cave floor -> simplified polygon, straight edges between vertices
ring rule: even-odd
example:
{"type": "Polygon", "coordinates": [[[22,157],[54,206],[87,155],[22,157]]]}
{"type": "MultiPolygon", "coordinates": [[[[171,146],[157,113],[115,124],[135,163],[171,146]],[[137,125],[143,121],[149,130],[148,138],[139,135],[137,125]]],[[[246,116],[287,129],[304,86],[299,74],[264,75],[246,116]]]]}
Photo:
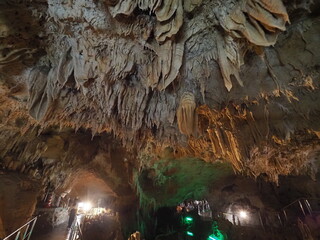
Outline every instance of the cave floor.
{"type": "Polygon", "coordinates": [[[68,235],[69,231],[67,229],[67,224],[61,224],[61,225],[53,229],[51,232],[43,234],[38,234],[36,233],[31,236],[31,240],[64,240],[68,239],[68,235]]]}

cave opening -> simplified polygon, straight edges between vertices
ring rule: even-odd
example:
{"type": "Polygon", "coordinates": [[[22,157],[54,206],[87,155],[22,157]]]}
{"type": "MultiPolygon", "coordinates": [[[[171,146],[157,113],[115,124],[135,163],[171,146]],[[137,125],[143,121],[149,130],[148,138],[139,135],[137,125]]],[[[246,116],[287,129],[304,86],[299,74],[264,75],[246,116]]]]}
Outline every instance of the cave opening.
{"type": "Polygon", "coordinates": [[[80,169],[71,174],[62,186],[54,189],[52,185],[48,184],[43,193],[38,200],[34,215],[37,216],[37,221],[34,227],[34,233],[31,239],[51,239],[54,235],[67,238],[73,238],[75,228],[79,225],[82,228],[81,237],[85,239],[94,239],[117,238],[117,235],[121,235],[119,213],[123,211],[121,204],[119,204],[119,196],[108,186],[104,180],[91,171],[80,169]]]}

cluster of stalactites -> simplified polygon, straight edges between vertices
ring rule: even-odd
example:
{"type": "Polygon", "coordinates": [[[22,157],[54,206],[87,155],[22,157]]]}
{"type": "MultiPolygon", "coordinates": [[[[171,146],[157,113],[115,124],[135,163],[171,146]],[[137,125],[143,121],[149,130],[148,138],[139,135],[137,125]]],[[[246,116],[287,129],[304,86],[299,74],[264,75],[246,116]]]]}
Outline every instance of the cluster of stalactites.
{"type": "MultiPolygon", "coordinates": [[[[202,0],[161,0],[155,1],[126,0],[122,1],[109,1],[108,9],[113,17],[118,17],[118,21],[122,15],[132,16],[136,8],[153,13],[156,23],[143,39],[143,46],[136,45],[128,40],[119,37],[107,39],[105,49],[98,54],[95,49],[90,46],[89,42],[95,38],[90,35],[82,35],[78,38],[68,36],[65,53],[60,56],[60,61],[50,68],[40,72],[31,71],[29,89],[30,93],[29,104],[30,114],[38,120],[44,119],[60,90],[59,88],[64,87],[68,81],[74,79],[76,92],[78,88],[85,95],[92,89],[91,95],[96,95],[101,88],[96,83],[106,86],[104,80],[119,79],[136,74],[145,89],[152,89],[165,90],[173,81],[178,78],[180,70],[184,63],[184,56],[186,51],[185,38],[176,35],[184,22],[184,12],[190,12],[197,6],[201,4],[202,0]],[[149,54],[140,54],[144,47],[152,51],[143,53],[149,54]],[[121,50],[114,50],[117,45],[121,46],[121,50]],[[96,92],[94,87],[99,88],[96,92]],[[150,36],[155,38],[150,40],[150,36]],[[109,70],[105,68],[111,66],[109,70]]],[[[243,38],[256,45],[263,46],[269,46],[275,43],[277,35],[285,29],[285,25],[289,20],[286,10],[281,0],[248,0],[234,1],[230,0],[235,4],[219,4],[223,6],[213,10],[225,32],[217,31],[213,40],[216,44],[214,57],[219,65],[226,89],[230,91],[232,87],[231,75],[235,76],[240,86],[243,86],[239,72],[240,67],[243,63],[243,51],[236,39],[243,38]]],[[[187,135],[195,135],[195,127],[189,121],[190,116],[182,116],[182,112],[186,111],[186,106],[192,110],[194,101],[185,101],[183,96],[177,113],[178,119],[178,125],[181,132],[187,135]]],[[[48,12],[58,21],[65,23],[64,18],[52,10],[48,12]]],[[[196,116],[190,121],[195,125],[196,116]]],[[[106,93],[114,91],[112,86],[106,93]]],[[[106,99],[102,96],[97,96],[101,99],[106,99]]],[[[66,6],[59,6],[68,10],[66,6]]],[[[88,16],[84,12],[82,17],[88,16]]]]}
{"type": "Polygon", "coordinates": [[[259,46],[268,46],[276,44],[277,37],[280,31],[285,31],[286,29],[285,25],[289,22],[289,18],[286,9],[281,0],[242,0],[229,14],[223,17],[220,21],[222,27],[233,36],[239,38],[245,38],[252,43],[259,46]]]}
{"type": "Polygon", "coordinates": [[[261,46],[265,47],[274,45],[280,32],[286,30],[286,25],[289,21],[289,18],[286,9],[281,0],[242,0],[229,11],[224,8],[217,8],[216,11],[220,24],[227,33],[224,37],[217,35],[217,59],[225,85],[225,86],[229,92],[232,88],[231,75],[235,76],[239,84],[243,87],[243,84],[239,76],[239,70],[243,62],[242,58],[245,51],[236,43],[236,39],[244,39],[257,46],[261,46]]]}
{"type": "Polygon", "coordinates": [[[150,1],[142,0],[126,0],[122,1],[118,1],[115,5],[108,7],[113,17],[122,14],[127,15],[131,15],[136,8],[138,8],[144,11],[149,11],[155,14],[157,21],[155,31],[155,39],[159,42],[163,42],[178,33],[179,30],[183,23],[183,19],[184,11],[190,12],[198,5],[203,1],[201,0],[154,0],[150,1]]]}
{"type": "Polygon", "coordinates": [[[148,11],[155,14],[156,22],[154,29],[154,37],[155,41],[151,41],[150,43],[146,43],[146,46],[153,50],[157,56],[157,57],[150,61],[144,68],[144,72],[143,76],[147,76],[143,83],[146,87],[156,88],[159,90],[164,90],[176,79],[183,63],[184,45],[184,41],[179,41],[175,39],[175,35],[178,33],[182,26],[184,21],[184,12],[190,12],[197,6],[201,4],[202,0],[159,0],[155,1],[133,0],[127,0],[123,1],[114,2],[108,7],[113,17],[124,15],[129,16],[133,14],[134,10],[138,8],[143,11],[148,11]]]}

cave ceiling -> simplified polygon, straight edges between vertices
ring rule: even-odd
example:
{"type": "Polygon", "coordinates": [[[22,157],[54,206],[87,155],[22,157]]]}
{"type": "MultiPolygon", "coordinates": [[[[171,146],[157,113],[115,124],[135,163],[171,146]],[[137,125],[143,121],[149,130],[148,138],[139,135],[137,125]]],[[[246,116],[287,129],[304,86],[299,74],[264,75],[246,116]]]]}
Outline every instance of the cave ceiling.
{"type": "MultiPolygon", "coordinates": [[[[130,167],[140,168],[143,164],[132,160],[139,152],[157,154],[167,151],[175,157],[189,156],[200,158],[207,162],[230,162],[234,171],[255,177],[263,175],[269,180],[277,182],[279,175],[308,174],[313,178],[317,172],[320,152],[320,95],[319,91],[320,69],[320,32],[319,1],[296,0],[292,1],[278,0],[118,0],[5,0],[0,3],[0,120],[1,141],[0,152],[2,165],[7,168],[27,172],[35,177],[50,171],[66,179],[73,171],[66,169],[75,167],[82,171],[94,172],[113,186],[112,193],[122,194],[130,188],[130,167]],[[45,165],[40,172],[36,169],[37,164],[45,165]],[[117,165],[117,158],[123,165],[117,165]]],[[[62,183],[56,178],[57,186],[62,183]]]]}

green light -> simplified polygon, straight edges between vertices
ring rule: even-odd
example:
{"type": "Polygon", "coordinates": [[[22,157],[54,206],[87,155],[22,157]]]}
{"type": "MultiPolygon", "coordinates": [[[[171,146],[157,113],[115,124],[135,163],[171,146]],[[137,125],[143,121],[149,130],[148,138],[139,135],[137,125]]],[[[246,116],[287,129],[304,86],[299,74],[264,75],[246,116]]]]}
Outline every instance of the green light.
{"type": "Polygon", "coordinates": [[[191,232],[187,231],[186,234],[189,236],[193,236],[195,235],[191,232]]]}
{"type": "Polygon", "coordinates": [[[209,236],[207,240],[224,240],[225,239],[223,235],[222,234],[218,234],[218,236],[214,234],[213,234],[209,236]]]}
{"type": "Polygon", "coordinates": [[[218,239],[211,235],[212,236],[209,236],[208,240],[218,240],[218,239]]]}
{"type": "Polygon", "coordinates": [[[192,217],[188,216],[187,216],[183,218],[183,224],[188,225],[189,225],[193,224],[194,220],[192,217]]]}

